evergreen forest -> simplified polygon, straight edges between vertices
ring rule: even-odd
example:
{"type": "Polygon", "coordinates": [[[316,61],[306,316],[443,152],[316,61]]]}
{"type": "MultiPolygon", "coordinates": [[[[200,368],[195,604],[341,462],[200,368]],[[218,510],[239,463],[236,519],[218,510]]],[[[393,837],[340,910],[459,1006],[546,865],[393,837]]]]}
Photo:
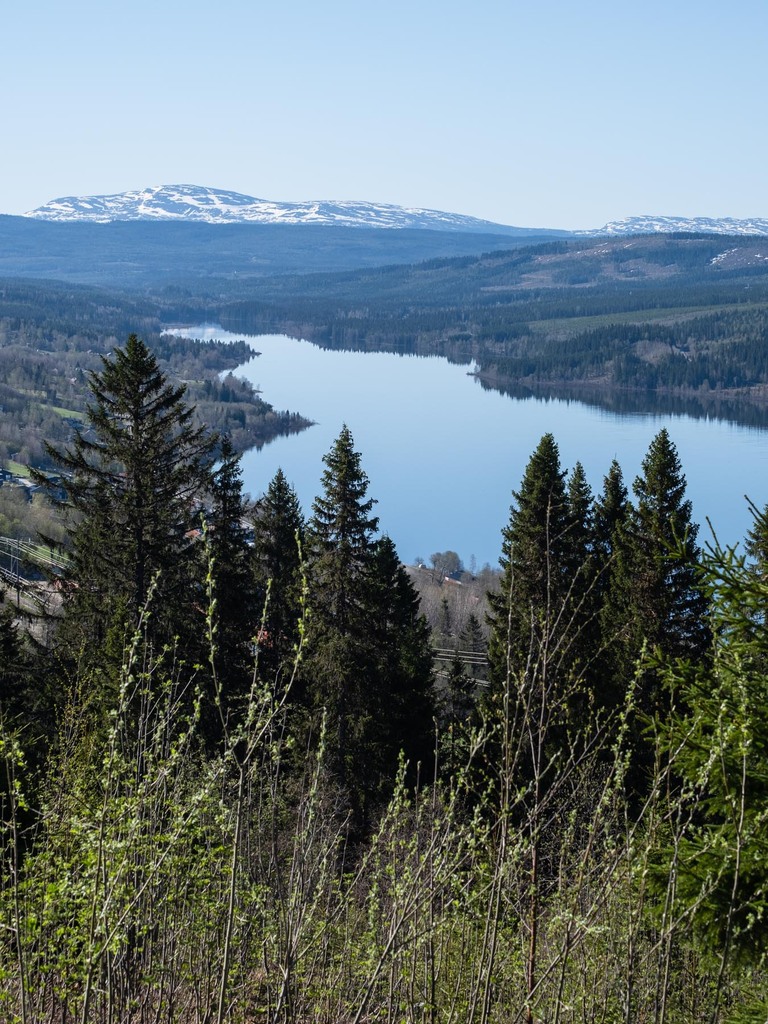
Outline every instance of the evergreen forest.
{"type": "MultiPolygon", "coordinates": [[[[378,517],[363,458],[345,425],[326,455],[320,493],[306,510],[280,470],[254,504],[243,491],[232,419],[207,424],[200,396],[231,385],[177,373],[167,351],[127,332],[126,340],[81,362],[84,399],[75,429],[41,437],[42,461],[29,469],[41,493],[38,570],[21,584],[19,566],[2,565],[0,632],[0,1020],[24,1024],[320,1024],[493,1024],[514,1021],[548,1024],[758,1024],[768,1017],[768,703],[767,698],[768,510],[756,509],[744,553],[700,542],[677,449],[666,429],[657,433],[633,482],[614,461],[594,494],[580,465],[562,467],[556,437],[543,435],[512,493],[495,582],[457,624],[445,599],[440,622],[427,620],[419,601],[416,570],[404,566],[378,517]]],[[[433,554],[434,578],[447,584],[460,570],[454,552],[433,554]]],[[[218,361],[223,354],[200,346],[189,359],[218,361]]],[[[5,325],[16,337],[30,326],[22,317],[5,325]]]]}
{"type": "MultiPolygon", "coordinates": [[[[141,324],[164,371],[185,386],[199,422],[228,435],[238,452],[265,444],[279,435],[304,430],[310,423],[297,412],[275,410],[247,381],[228,373],[257,355],[244,340],[226,346],[215,342],[181,340],[164,331],[160,315],[169,311],[163,304],[97,290],[49,283],[10,281],[0,285],[0,467],[28,477],[30,467],[52,471],[56,468],[46,449],[46,442],[65,443],[85,426],[89,375],[100,368],[101,358],[131,332],[130,322],[141,324]]],[[[18,516],[3,507],[0,511],[0,536],[16,536],[18,516]]],[[[174,311],[191,322],[206,319],[200,303],[175,305],[174,311]]]]}
{"type": "Polygon", "coordinates": [[[768,372],[766,361],[766,269],[759,242],[711,236],[654,237],[576,242],[550,242],[512,251],[336,274],[291,276],[254,282],[249,296],[236,297],[221,308],[221,323],[235,331],[266,331],[277,326],[331,348],[396,351],[409,354],[440,355],[457,362],[474,363],[481,379],[491,387],[535,389],[556,386],[566,393],[651,392],[708,402],[715,392],[763,401],[768,372]]]}
{"type": "Polygon", "coordinates": [[[228,347],[181,342],[166,332],[167,325],[217,323],[235,333],[288,333],[326,347],[440,356],[472,367],[484,386],[514,394],[571,396],[603,407],[645,410],[650,400],[667,411],[766,426],[768,271],[761,238],[708,235],[653,235],[628,238],[541,240],[462,235],[470,251],[455,255],[451,247],[430,260],[430,232],[361,232],[325,229],[233,230],[238,226],[145,225],[56,225],[6,218],[0,229],[9,249],[0,289],[0,460],[21,453],[21,464],[41,464],[45,440],[65,441],[87,401],[87,374],[99,368],[99,358],[136,330],[147,340],[167,371],[186,384],[203,423],[229,434],[239,452],[306,425],[300,410],[278,411],[233,377],[223,389],[217,375],[253,355],[245,341],[228,347]],[[217,258],[204,260],[194,247],[204,241],[217,258]],[[410,248],[415,233],[427,246],[410,248]],[[332,254],[345,256],[338,269],[332,254]],[[87,237],[92,250],[77,247],[87,237]]]}

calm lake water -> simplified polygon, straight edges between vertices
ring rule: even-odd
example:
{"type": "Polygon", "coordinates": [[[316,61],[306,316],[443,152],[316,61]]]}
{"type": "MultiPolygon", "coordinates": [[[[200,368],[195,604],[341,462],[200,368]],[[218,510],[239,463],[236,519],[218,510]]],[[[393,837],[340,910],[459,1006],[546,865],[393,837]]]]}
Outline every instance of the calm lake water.
{"type": "MultiPolygon", "coordinates": [[[[246,338],[261,355],[235,371],[253,382],[276,409],[299,412],[317,424],[300,434],[279,438],[259,451],[246,452],[242,461],[244,485],[254,498],[261,495],[280,466],[296,490],[307,515],[320,488],[323,460],[345,422],[351,430],[369,480],[369,496],[376,498],[381,530],[393,538],[401,558],[408,563],[449,548],[458,552],[467,566],[498,563],[502,528],[508,520],[512,490],[518,487],[528,460],[543,434],[552,431],[558,443],[564,469],[581,460],[594,491],[598,491],[613,457],[619,460],[630,488],[653,436],[666,426],[679,452],[702,541],[712,537],[704,519],[709,517],[722,544],[741,541],[751,523],[745,493],[760,507],[768,501],[768,431],[736,425],[728,422],[677,415],[609,413],[577,401],[533,398],[515,399],[482,388],[464,367],[436,358],[326,350],[279,334],[246,338]]],[[[188,337],[230,340],[246,337],[209,326],[173,330],[188,337]]]]}

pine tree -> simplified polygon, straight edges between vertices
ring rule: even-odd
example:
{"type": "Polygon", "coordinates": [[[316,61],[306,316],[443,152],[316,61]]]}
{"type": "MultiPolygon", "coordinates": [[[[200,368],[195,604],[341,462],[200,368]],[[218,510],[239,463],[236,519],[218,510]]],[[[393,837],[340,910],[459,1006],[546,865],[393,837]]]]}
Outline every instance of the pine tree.
{"type": "Polygon", "coordinates": [[[73,554],[70,574],[74,584],[68,621],[91,643],[103,640],[117,615],[132,627],[146,601],[150,586],[157,575],[157,591],[153,606],[154,635],[167,638],[184,623],[190,604],[191,583],[190,568],[194,559],[193,543],[188,536],[204,491],[210,483],[214,439],[193,422],[193,409],[184,402],[185,387],[170,384],[149,349],[133,334],[123,349],[114,349],[111,359],[102,357],[102,370],[89,376],[93,402],[88,407],[88,429],[78,434],[70,450],[48,450],[65,475],[73,554]]]}

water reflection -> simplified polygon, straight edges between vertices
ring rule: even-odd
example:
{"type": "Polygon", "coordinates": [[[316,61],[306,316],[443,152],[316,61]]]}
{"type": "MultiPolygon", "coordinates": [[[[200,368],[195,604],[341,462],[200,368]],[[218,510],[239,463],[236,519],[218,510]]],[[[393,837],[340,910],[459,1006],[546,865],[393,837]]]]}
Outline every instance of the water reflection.
{"type": "Polygon", "coordinates": [[[604,390],[589,387],[544,385],[528,386],[501,384],[478,378],[481,387],[485,390],[498,392],[514,399],[538,398],[575,402],[618,415],[653,416],[679,416],[708,420],[720,420],[760,430],[768,430],[768,404],[748,397],[736,399],[711,392],[687,396],[663,394],[647,391],[631,391],[615,389],[604,390]]]}
{"type": "MultiPolygon", "coordinates": [[[[696,522],[712,521],[723,543],[738,543],[752,522],[744,497],[746,493],[761,507],[768,499],[768,432],[762,410],[725,401],[709,403],[639,394],[592,394],[548,388],[499,391],[482,384],[471,374],[473,368],[440,358],[331,350],[277,334],[248,339],[261,354],[237,370],[253,382],[275,408],[299,412],[316,423],[300,434],[280,438],[243,458],[244,485],[254,497],[263,492],[279,466],[295,487],[306,513],[321,490],[322,461],[345,422],[350,427],[367,473],[382,529],[392,537],[402,558],[409,561],[451,548],[466,561],[497,563],[513,490],[519,485],[529,457],[544,433],[552,432],[558,441],[564,470],[581,461],[593,490],[598,492],[613,457],[618,458],[630,488],[653,436],[665,426],[679,451],[696,522]]],[[[183,332],[194,337],[236,338],[219,328],[198,327],[183,332]]]]}

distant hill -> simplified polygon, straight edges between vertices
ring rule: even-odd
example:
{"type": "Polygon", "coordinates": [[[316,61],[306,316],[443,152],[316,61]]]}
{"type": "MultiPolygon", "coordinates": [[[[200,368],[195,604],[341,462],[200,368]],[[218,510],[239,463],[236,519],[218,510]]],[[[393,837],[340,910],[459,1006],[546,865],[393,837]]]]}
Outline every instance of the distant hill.
{"type": "Polygon", "coordinates": [[[700,415],[728,415],[746,423],[747,409],[764,425],[768,383],[768,246],[763,238],[711,235],[659,234],[627,238],[571,239],[473,257],[344,273],[273,278],[253,282],[247,297],[219,302],[218,320],[231,331],[255,334],[278,330],[331,347],[443,356],[464,364],[473,362],[483,383],[512,393],[567,396],[613,392],[663,393],[677,402],[695,402],[700,415]],[[740,404],[740,412],[725,411],[723,400],[740,404]]]}
{"type": "Polygon", "coordinates": [[[326,201],[280,202],[262,199],[236,192],[189,184],[157,186],[110,195],[60,197],[50,201],[26,214],[28,218],[61,222],[113,223],[119,221],[167,221],[218,224],[268,224],[385,229],[404,229],[502,235],[513,237],[614,236],[679,232],[736,235],[768,235],[768,218],[747,219],[645,215],[628,217],[609,222],[602,227],[572,232],[548,228],[527,228],[505,225],[456,213],[361,201],[326,201]]]}
{"type": "Polygon", "coordinates": [[[712,218],[704,217],[688,218],[669,216],[657,216],[646,215],[625,218],[607,223],[601,228],[574,232],[578,236],[622,236],[667,233],[685,233],[751,236],[768,236],[768,219],[764,218],[736,219],[732,218],[712,218]]]}
{"type": "Polygon", "coordinates": [[[0,216],[0,277],[45,278],[100,286],[141,289],[177,285],[203,292],[209,287],[215,291],[220,280],[245,287],[249,281],[276,274],[348,271],[394,264],[408,264],[436,258],[450,258],[508,249],[551,239],[553,234],[515,236],[474,232],[403,228],[399,230],[314,224],[212,223],[180,220],[139,220],[98,223],[87,221],[53,221],[23,217],[0,216]]]}
{"type": "MultiPolygon", "coordinates": [[[[237,193],[192,185],[171,185],[106,196],[67,197],[51,201],[22,217],[0,216],[0,277],[49,279],[107,287],[147,290],[175,286],[203,295],[247,290],[249,284],[271,276],[364,271],[379,267],[416,264],[437,259],[473,257],[564,240],[583,240],[593,259],[592,239],[646,234],[658,237],[693,232],[736,237],[768,235],[768,219],[747,221],[653,217],[627,218],[584,232],[512,227],[451,213],[364,202],[277,203],[237,193]]],[[[585,256],[574,253],[557,269],[567,283],[577,283],[585,256]]],[[[547,278],[548,266],[540,263],[533,272],[547,278]]],[[[624,252],[611,261],[625,269],[624,252]]],[[[757,250],[750,258],[758,261],[764,258],[757,250]]]]}
{"type": "Polygon", "coordinates": [[[528,236],[532,234],[562,234],[555,231],[518,228],[455,213],[369,202],[334,201],[277,202],[202,186],[179,184],[153,187],[111,195],[57,198],[28,213],[27,217],[50,221],[111,223],[117,221],[177,221],[216,224],[266,224],[330,226],[360,228],[429,230],[528,236]]]}

